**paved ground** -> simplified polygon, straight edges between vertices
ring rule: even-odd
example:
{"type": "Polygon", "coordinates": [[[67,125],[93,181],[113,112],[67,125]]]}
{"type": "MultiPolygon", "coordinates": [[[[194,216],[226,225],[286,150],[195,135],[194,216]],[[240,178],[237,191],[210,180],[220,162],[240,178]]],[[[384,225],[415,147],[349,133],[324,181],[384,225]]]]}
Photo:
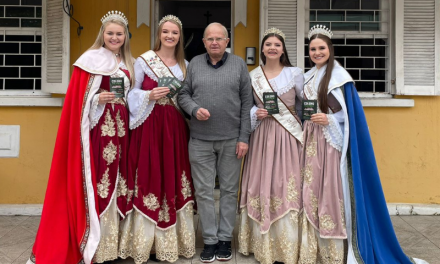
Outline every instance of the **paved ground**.
{"type": "MultiPolygon", "coordinates": [[[[440,264],[440,216],[392,216],[391,218],[399,240],[405,252],[411,256],[424,259],[431,264],[440,264]]],[[[9,264],[14,263],[25,264],[30,254],[40,219],[40,217],[30,216],[0,216],[0,264],[9,264]]],[[[175,263],[184,264],[200,263],[198,256],[202,249],[203,243],[201,239],[200,224],[196,215],[195,222],[198,223],[197,229],[197,254],[192,259],[180,259],[175,263]]],[[[233,251],[234,259],[227,263],[234,264],[240,264],[257,263],[252,256],[246,257],[236,252],[235,247],[236,240],[233,243],[233,251]]],[[[107,264],[130,264],[134,263],[132,259],[109,262],[107,264]]],[[[149,261],[150,264],[155,262],[149,261]]]]}

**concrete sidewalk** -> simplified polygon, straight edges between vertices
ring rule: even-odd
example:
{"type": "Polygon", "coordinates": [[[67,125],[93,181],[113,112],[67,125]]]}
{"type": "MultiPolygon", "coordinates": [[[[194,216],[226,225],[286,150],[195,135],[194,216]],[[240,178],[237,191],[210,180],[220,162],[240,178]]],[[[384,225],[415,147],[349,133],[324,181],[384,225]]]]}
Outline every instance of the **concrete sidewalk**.
{"type": "MultiPolygon", "coordinates": [[[[431,264],[440,264],[440,216],[391,216],[392,221],[400,243],[406,254],[414,257],[423,259],[427,261],[431,264]]],[[[39,224],[40,217],[34,216],[0,216],[0,264],[9,264],[13,263],[24,264],[30,256],[31,250],[39,224]]],[[[174,263],[185,264],[191,264],[201,263],[199,260],[199,255],[203,247],[203,242],[201,236],[200,223],[196,214],[195,221],[197,224],[197,241],[196,239],[197,253],[192,259],[186,259],[182,258],[174,263]]],[[[257,263],[252,255],[247,257],[237,252],[236,247],[237,240],[232,242],[233,248],[233,259],[226,263],[235,264],[240,264],[257,263]]],[[[134,263],[132,259],[107,262],[109,264],[130,264],[134,263]]],[[[237,226],[234,232],[237,238],[237,226]]],[[[148,263],[157,263],[150,260],[148,263]]]]}

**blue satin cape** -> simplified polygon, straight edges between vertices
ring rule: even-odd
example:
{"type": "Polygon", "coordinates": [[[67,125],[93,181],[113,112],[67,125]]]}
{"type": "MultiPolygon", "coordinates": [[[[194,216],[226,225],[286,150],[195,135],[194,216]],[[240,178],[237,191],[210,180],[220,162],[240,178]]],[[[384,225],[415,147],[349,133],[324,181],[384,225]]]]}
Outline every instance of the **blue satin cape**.
{"type": "Polygon", "coordinates": [[[351,174],[349,169],[349,179],[352,192],[351,199],[354,194],[354,204],[352,201],[352,207],[353,235],[353,247],[358,254],[356,254],[359,263],[372,264],[414,263],[411,259],[405,255],[400,246],[395,234],[390,218],[380,180],[369,131],[361,102],[355,87],[352,82],[344,84],[344,94],[349,120],[349,132],[348,164],[351,164],[351,174]]]}

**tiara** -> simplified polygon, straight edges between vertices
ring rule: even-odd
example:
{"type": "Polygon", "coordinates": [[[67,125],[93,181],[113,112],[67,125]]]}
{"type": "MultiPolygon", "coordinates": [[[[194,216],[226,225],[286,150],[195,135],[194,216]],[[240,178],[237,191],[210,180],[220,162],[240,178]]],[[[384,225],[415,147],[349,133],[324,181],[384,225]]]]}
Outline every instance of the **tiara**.
{"type": "Polygon", "coordinates": [[[308,34],[308,38],[310,41],[310,39],[313,35],[320,34],[324,35],[330,38],[331,39],[333,35],[332,31],[324,26],[325,25],[314,25],[310,30],[308,34]]]}
{"type": "Polygon", "coordinates": [[[160,20],[159,25],[160,26],[164,23],[171,20],[175,22],[180,25],[181,29],[182,27],[182,23],[179,18],[173,15],[168,15],[164,17],[160,20]]]}
{"type": "Polygon", "coordinates": [[[285,42],[286,37],[285,36],[285,35],[280,29],[272,27],[273,28],[268,29],[264,32],[264,36],[271,34],[276,34],[282,37],[285,42]]]}
{"type": "Polygon", "coordinates": [[[126,27],[128,24],[128,20],[124,14],[122,12],[118,11],[109,11],[108,13],[104,15],[101,19],[101,21],[103,24],[107,22],[108,21],[112,20],[116,20],[120,21],[125,24],[126,27]]]}

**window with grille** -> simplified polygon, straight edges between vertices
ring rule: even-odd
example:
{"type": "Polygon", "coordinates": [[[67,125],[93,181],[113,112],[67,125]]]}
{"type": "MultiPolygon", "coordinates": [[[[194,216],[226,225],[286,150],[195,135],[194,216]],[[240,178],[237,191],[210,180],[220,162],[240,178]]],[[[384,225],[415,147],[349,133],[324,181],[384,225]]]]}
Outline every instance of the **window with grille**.
{"type": "Polygon", "coordinates": [[[356,87],[359,92],[389,92],[390,88],[389,63],[390,65],[389,50],[390,39],[389,34],[389,0],[310,0],[306,5],[307,14],[306,12],[305,49],[305,66],[306,70],[310,69],[308,53],[308,45],[309,41],[307,38],[308,31],[312,26],[317,24],[324,25],[331,29],[334,34],[332,40],[335,51],[335,57],[347,70],[356,82],[356,87]]]}
{"type": "Polygon", "coordinates": [[[42,49],[41,42],[42,20],[42,0],[0,0],[0,90],[41,90],[41,71],[42,49]]]}

